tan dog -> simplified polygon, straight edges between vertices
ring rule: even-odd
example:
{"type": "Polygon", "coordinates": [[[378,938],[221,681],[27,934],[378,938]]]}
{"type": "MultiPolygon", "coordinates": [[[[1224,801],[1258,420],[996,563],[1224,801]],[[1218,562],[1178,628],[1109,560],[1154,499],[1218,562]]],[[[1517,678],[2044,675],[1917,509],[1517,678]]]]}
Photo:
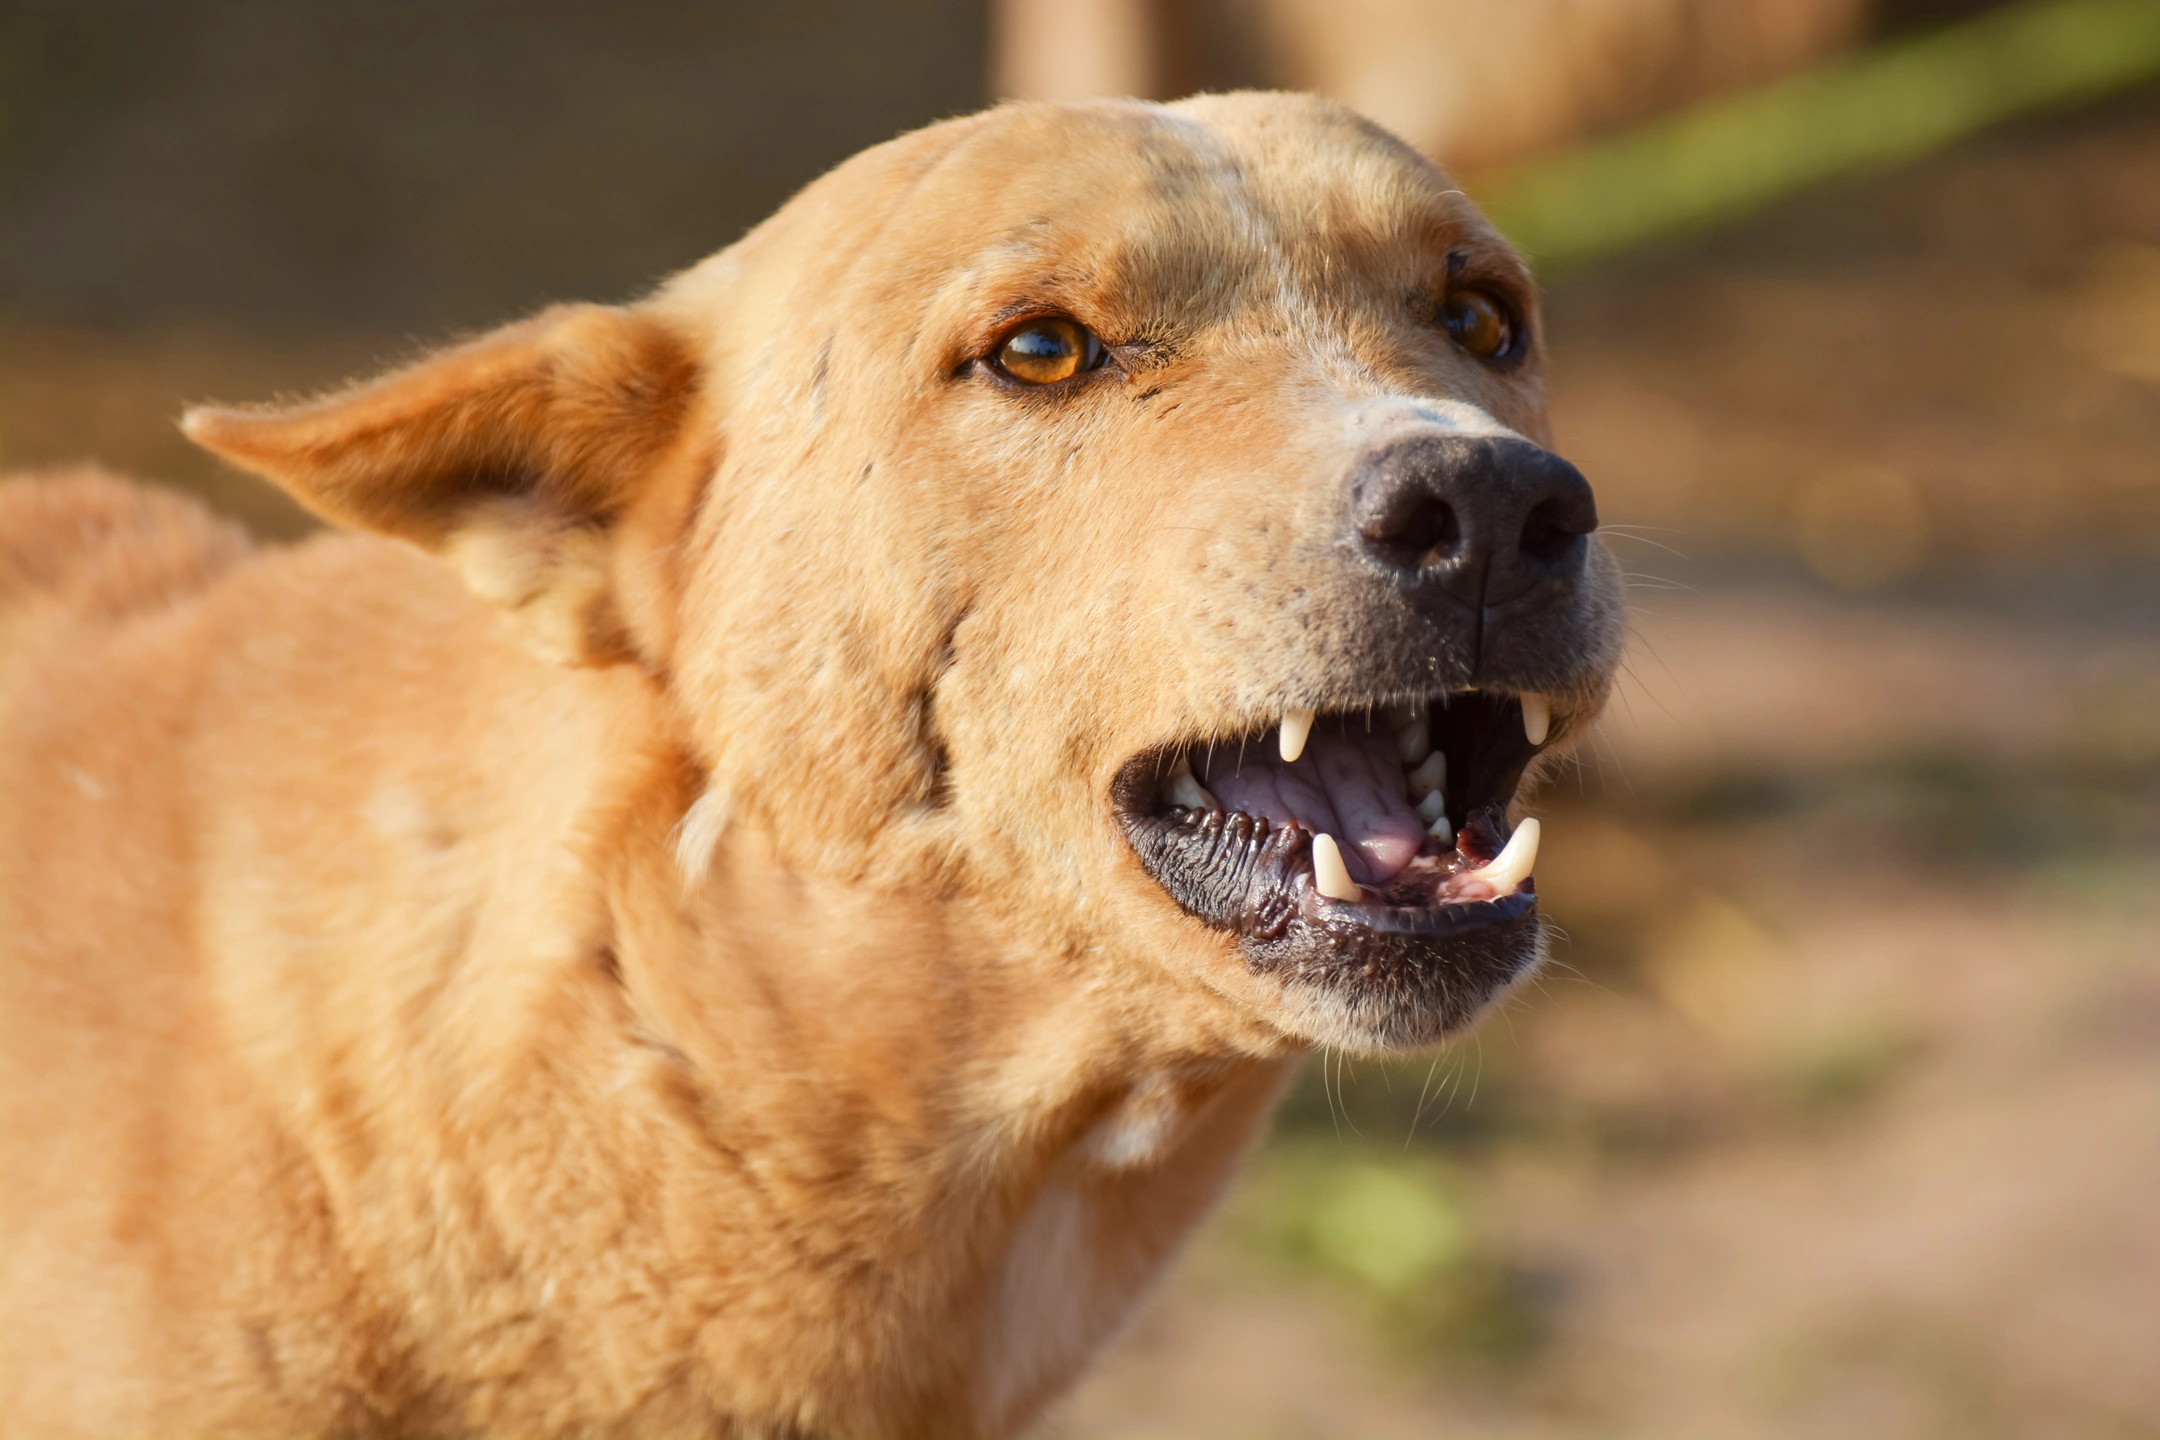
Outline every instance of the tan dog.
{"type": "Polygon", "coordinates": [[[1219,1193],[1303,1049],[1430,1044],[1535,965],[1540,943],[1514,791],[1598,710],[1620,646],[1617,584],[1582,477],[1546,452],[1535,301],[1525,268],[1444,177],[1394,139],[1318,100],[1242,94],[1177,105],[1014,106],[914,133],[842,165],[744,240],[630,308],[564,307],[314,405],[189,414],[187,433],[362,534],[260,552],[187,502],[89,475],[0,488],[0,1436],[598,1435],[1009,1436],[1067,1384],[1219,1193]]]}

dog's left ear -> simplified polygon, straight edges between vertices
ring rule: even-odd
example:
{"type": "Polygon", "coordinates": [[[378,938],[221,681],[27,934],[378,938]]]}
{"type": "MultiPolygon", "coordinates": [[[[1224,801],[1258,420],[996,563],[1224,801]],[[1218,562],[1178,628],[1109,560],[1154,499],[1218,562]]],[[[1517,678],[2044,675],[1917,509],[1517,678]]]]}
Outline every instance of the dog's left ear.
{"type": "Polygon", "coordinates": [[[673,623],[657,590],[671,588],[654,567],[686,515],[697,480],[698,365],[687,343],[662,322],[637,310],[564,305],[361,386],[295,408],[193,408],[181,420],[185,435],[211,452],[279,484],[315,512],[334,522],[404,539],[448,560],[475,592],[505,609],[543,652],[572,663],[605,663],[670,643],[672,637],[637,633],[673,623]],[[625,544],[626,532],[642,532],[646,544],[625,544]]]}

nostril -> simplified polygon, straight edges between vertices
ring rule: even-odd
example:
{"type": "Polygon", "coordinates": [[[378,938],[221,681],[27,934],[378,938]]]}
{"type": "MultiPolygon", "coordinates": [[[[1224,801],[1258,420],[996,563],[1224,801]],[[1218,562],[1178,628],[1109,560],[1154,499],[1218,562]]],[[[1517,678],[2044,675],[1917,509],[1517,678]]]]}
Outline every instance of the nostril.
{"type": "Polygon", "coordinates": [[[1396,508],[1378,522],[1365,528],[1364,534],[1372,549],[1394,566],[1405,569],[1421,568],[1451,554],[1461,543],[1461,527],[1454,508],[1440,498],[1424,494],[1408,505],[1396,508]]]}
{"type": "Polygon", "coordinates": [[[1577,565],[1587,548],[1586,531],[1572,512],[1580,507],[1549,499],[1533,506],[1525,518],[1519,541],[1519,550],[1523,558],[1546,569],[1556,571],[1577,565]]]}
{"type": "Polygon", "coordinates": [[[1455,549],[1461,538],[1460,526],[1454,508],[1436,497],[1425,497],[1418,502],[1404,519],[1396,543],[1400,550],[1415,563],[1422,566],[1436,550],[1443,555],[1455,549]]]}

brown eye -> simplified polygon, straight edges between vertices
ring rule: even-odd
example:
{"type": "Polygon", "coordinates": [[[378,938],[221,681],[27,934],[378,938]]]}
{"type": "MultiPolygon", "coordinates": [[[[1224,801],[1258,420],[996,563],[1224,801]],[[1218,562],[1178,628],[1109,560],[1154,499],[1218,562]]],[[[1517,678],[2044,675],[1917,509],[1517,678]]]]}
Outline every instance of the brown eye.
{"type": "Polygon", "coordinates": [[[1513,324],[1506,309],[1493,297],[1481,291],[1465,290],[1450,296],[1441,309],[1440,322],[1457,344],[1479,359],[1491,360],[1503,357],[1512,349],[1515,337],[1513,324]]]}
{"type": "Polygon", "coordinates": [[[1100,360],[1101,346],[1094,336],[1075,321],[1062,317],[1050,317],[1029,322],[1004,340],[996,355],[996,365],[1009,376],[1029,385],[1046,385],[1063,380],[1092,367],[1100,360]]]}

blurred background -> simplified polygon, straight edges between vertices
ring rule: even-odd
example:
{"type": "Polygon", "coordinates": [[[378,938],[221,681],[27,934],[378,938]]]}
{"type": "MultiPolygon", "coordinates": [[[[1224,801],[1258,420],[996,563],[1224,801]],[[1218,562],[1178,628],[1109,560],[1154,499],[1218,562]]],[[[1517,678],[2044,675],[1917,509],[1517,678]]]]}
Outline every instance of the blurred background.
{"type": "Polygon", "coordinates": [[[1560,448],[1589,473],[1636,592],[1627,685],[1579,773],[1540,799],[1555,965],[1466,1043],[1414,1064],[1318,1057],[1229,1206],[1044,1437],[2108,1437],[2160,1434],[2160,0],[1002,0],[309,3],[305,0],[0,0],[0,466],[89,458],[194,490],[273,538],[305,530],[291,506],[185,447],[171,423],[183,401],[304,392],[561,298],[620,299],[733,239],[812,176],[867,143],[998,98],[1284,85],[1339,95],[1445,162],[1537,261],[1548,287],[1553,405],[1560,448]]]}

